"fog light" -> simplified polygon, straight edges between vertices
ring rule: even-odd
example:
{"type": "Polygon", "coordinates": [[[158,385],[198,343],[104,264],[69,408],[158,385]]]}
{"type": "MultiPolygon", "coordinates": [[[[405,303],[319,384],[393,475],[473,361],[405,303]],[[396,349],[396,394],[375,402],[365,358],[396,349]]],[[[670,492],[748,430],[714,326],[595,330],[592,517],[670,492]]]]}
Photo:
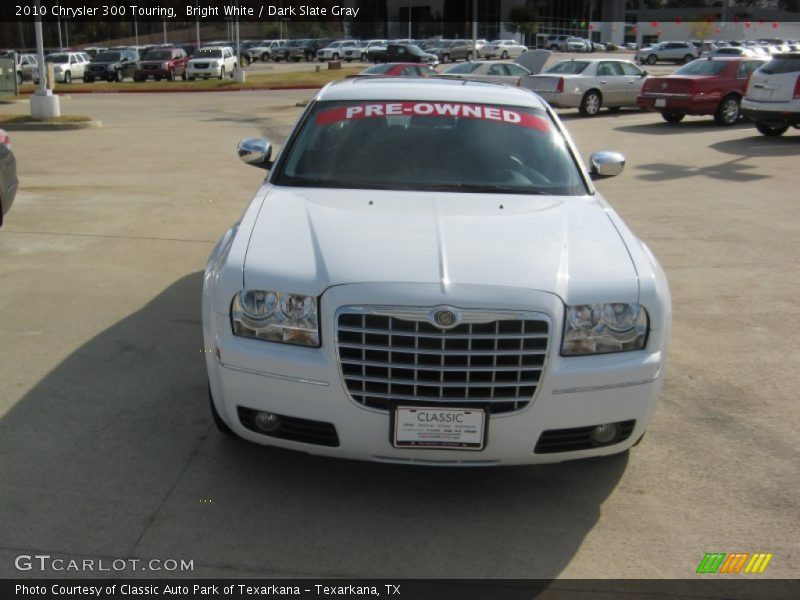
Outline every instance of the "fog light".
{"type": "Polygon", "coordinates": [[[274,432],[281,426],[280,416],[267,412],[258,412],[255,418],[255,424],[260,430],[266,433],[274,432]]]}
{"type": "Polygon", "coordinates": [[[619,435],[620,431],[619,425],[615,423],[609,424],[597,425],[591,432],[591,438],[594,443],[603,445],[611,443],[615,441],[619,435]]]}

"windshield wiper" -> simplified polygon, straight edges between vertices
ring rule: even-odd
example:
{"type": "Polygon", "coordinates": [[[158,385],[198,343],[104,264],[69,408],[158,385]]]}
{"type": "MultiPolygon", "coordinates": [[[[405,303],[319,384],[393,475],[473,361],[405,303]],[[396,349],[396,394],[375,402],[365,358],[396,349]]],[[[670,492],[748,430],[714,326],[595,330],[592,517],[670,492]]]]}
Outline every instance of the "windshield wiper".
{"type": "Polygon", "coordinates": [[[423,185],[416,189],[427,191],[442,191],[463,192],[470,193],[474,192],[481,193],[504,193],[526,195],[553,195],[550,193],[542,190],[499,185],[453,183],[455,184],[445,184],[423,185]]]}

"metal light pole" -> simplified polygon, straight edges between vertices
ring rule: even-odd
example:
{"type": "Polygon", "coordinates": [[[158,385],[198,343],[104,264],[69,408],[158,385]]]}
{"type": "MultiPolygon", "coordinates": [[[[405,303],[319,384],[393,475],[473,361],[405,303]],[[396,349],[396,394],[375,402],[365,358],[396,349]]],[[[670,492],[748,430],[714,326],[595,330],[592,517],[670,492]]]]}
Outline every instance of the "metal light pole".
{"type": "MultiPolygon", "coordinates": [[[[201,44],[200,29],[199,17],[199,13],[198,11],[196,18],[196,36],[197,48],[199,49],[201,44]]],[[[200,1],[196,2],[196,6],[199,12],[199,2],[200,1]]]]}
{"type": "Polygon", "coordinates": [[[138,21],[134,15],[134,20],[135,40],[135,44],[138,50],[139,45],[138,28],[138,21]]]}
{"type": "Polygon", "coordinates": [[[408,12],[408,34],[407,36],[409,40],[412,39],[412,19],[411,15],[412,11],[411,0],[408,0],[407,4],[408,12]]]}
{"type": "Polygon", "coordinates": [[[60,17],[61,16],[57,17],[58,36],[59,42],[59,47],[62,52],[64,48],[62,40],[61,21],[60,17]]]}
{"type": "Polygon", "coordinates": [[[65,18],[64,25],[65,34],[66,46],[68,47],[70,46],[69,39],[68,22],[70,22],[66,19],[65,18]]]}
{"type": "Polygon", "coordinates": [[[46,64],[44,58],[43,33],[41,15],[41,5],[40,0],[35,0],[36,9],[35,26],[35,31],[39,77],[39,88],[30,100],[31,115],[33,119],[48,119],[60,117],[60,106],[58,96],[53,95],[51,90],[47,88],[46,77],[46,64]]]}
{"type": "Polygon", "coordinates": [[[478,57],[477,45],[478,25],[478,0],[473,0],[472,7],[472,42],[473,46],[474,58],[477,59],[478,57]]]}
{"type": "Polygon", "coordinates": [[[167,42],[167,27],[166,20],[162,20],[163,30],[163,42],[166,46],[167,42]]]}

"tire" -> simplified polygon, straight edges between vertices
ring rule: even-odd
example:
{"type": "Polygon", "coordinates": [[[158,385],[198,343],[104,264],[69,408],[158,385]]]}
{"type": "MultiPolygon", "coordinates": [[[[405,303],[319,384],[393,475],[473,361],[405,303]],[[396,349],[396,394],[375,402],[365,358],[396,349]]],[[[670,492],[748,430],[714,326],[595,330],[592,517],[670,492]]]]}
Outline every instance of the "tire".
{"type": "Polygon", "coordinates": [[[686,115],[682,112],[678,111],[665,111],[660,114],[665,121],[670,124],[676,124],[682,121],[686,115]]]}
{"type": "Polygon", "coordinates": [[[501,55],[501,59],[504,60],[508,59],[509,57],[509,56],[508,52],[504,50],[501,55]]]}
{"type": "Polygon", "coordinates": [[[175,81],[176,78],[175,75],[174,69],[170,69],[169,73],[168,71],[167,80],[170,81],[175,81]]]}
{"type": "Polygon", "coordinates": [[[732,126],[739,120],[740,114],[740,98],[737,96],[732,94],[723,98],[717,108],[714,115],[714,119],[717,125],[724,126],[732,126]]]}
{"type": "Polygon", "coordinates": [[[450,63],[450,54],[446,53],[442,55],[442,63],[446,64],[450,63]]]}
{"type": "Polygon", "coordinates": [[[268,62],[270,58],[269,53],[266,52],[262,54],[261,57],[262,62],[268,62]]]}
{"type": "Polygon", "coordinates": [[[771,137],[778,137],[784,134],[788,129],[788,125],[773,125],[765,123],[756,123],[756,127],[759,132],[763,135],[771,137]]]}
{"type": "MultiPolygon", "coordinates": [[[[312,62],[314,59],[314,53],[310,51],[306,53],[306,57],[305,57],[307,62],[312,62]]],[[[299,61],[299,57],[297,60],[299,61]]]]}
{"type": "Polygon", "coordinates": [[[118,71],[115,71],[114,79],[117,83],[121,83],[122,82],[124,78],[123,73],[121,70],[116,70],[118,71]]]}
{"type": "Polygon", "coordinates": [[[559,46],[555,44],[554,44],[549,47],[550,51],[555,52],[559,50],[559,46]]]}
{"type": "Polygon", "coordinates": [[[155,77],[154,75],[154,81],[158,82],[162,79],[160,75],[156,75],[155,77]]]}
{"type": "Polygon", "coordinates": [[[23,80],[22,75],[20,72],[17,72],[16,75],[16,81],[18,86],[20,86],[23,84],[23,80]]]}
{"type": "Polygon", "coordinates": [[[367,62],[368,57],[366,53],[361,53],[361,54],[360,58],[361,62],[367,62]]]}
{"type": "Polygon", "coordinates": [[[92,83],[94,82],[94,78],[85,76],[84,78],[84,82],[88,83],[92,83]]]}
{"type": "Polygon", "coordinates": [[[235,434],[230,428],[222,419],[216,409],[210,387],[210,384],[208,387],[208,394],[211,412],[213,421],[217,429],[222,433],[226,435],[235,436],[235,434]]]}
{"type": "Polygon", "coordinates": [[[693,60],[694,60],[694,56],[690,55],[685,55],[682,59],[681,63],[683,64],[687,64],[693,60]]]}
{"type": "Polygon", "coordinates": [[[472,52],[468,52],[466,56],[466,61],[471,62],[472,62],[473,58],[473,54],[472,52]]]}
{"type": "Polygon", "coordinates": [[[195,79],[195,78],[191,76],[186,76],[188,77],[188,81],[194,81],[195,79]]]}
{"type": "Polygon", "coordinates": [[[186,81],[188,80],[188,76],[185,71],[182,74],[181,79],[182,77],[182,81],[186,81]]]}
{"type": "Polygon", "coordinates": [[[146,81],[146,78],[139,76],[134,76],[133,80],[135,81],[133,82],[142,82],[146,81]]]}
{"type": "Polygon", "coordinates": [[[338,53],[334,53],[332,56],[332,60],[334,61],[338,61],[340,59],[340,55],[338,53]]]}
{"type": "Polygon", "coordinates": [[[656,55],[655,54],[651,54],[646,57],[646,58],[644,62],[649,65],[655,65],[657,61],[658,60],[656,55]]]}
{"type": "Polygon", "coordinates": [[[221,80],[224,80],[226,72],[225,68],[223,65],[220,70],[220,73],[218,78],[221,80]]]}
{"type": "Polygon", "coordinates": [[[71,73],[70,71],[66,71],[64,74],[64,84],[71,84],[72,80],[71,73]]]}
{"type": "Polygon", "coordinates": [[[599,113],[602,106],[602,95],[596,90],[589,90],[584,94],[579,108],[580,114],[591,117],[595,116],[599,113]]]}

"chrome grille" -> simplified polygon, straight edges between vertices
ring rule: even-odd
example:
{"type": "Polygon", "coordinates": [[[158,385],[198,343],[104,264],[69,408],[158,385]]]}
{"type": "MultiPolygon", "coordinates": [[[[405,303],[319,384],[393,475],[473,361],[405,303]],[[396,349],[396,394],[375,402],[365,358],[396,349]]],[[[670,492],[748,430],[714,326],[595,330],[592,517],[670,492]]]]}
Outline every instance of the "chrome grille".
{"type": "Polygon", "coordinates": [[[494,414],[518,410],[527,406],[532,399],[540,380],[548,350],[549,322],[540,315],[511,313],[480,319],[472,316],[449,330],[436,327],[421,313],[419,317],[409,317],[409,311],[400,309],[403,318],[374,309],[348,309],[339,312],[337,319],[337,345],[343,378],[350,396],[358,403],[374,409],[389,410],[398,405],[459,405],[480,406],[494,414]]]}

